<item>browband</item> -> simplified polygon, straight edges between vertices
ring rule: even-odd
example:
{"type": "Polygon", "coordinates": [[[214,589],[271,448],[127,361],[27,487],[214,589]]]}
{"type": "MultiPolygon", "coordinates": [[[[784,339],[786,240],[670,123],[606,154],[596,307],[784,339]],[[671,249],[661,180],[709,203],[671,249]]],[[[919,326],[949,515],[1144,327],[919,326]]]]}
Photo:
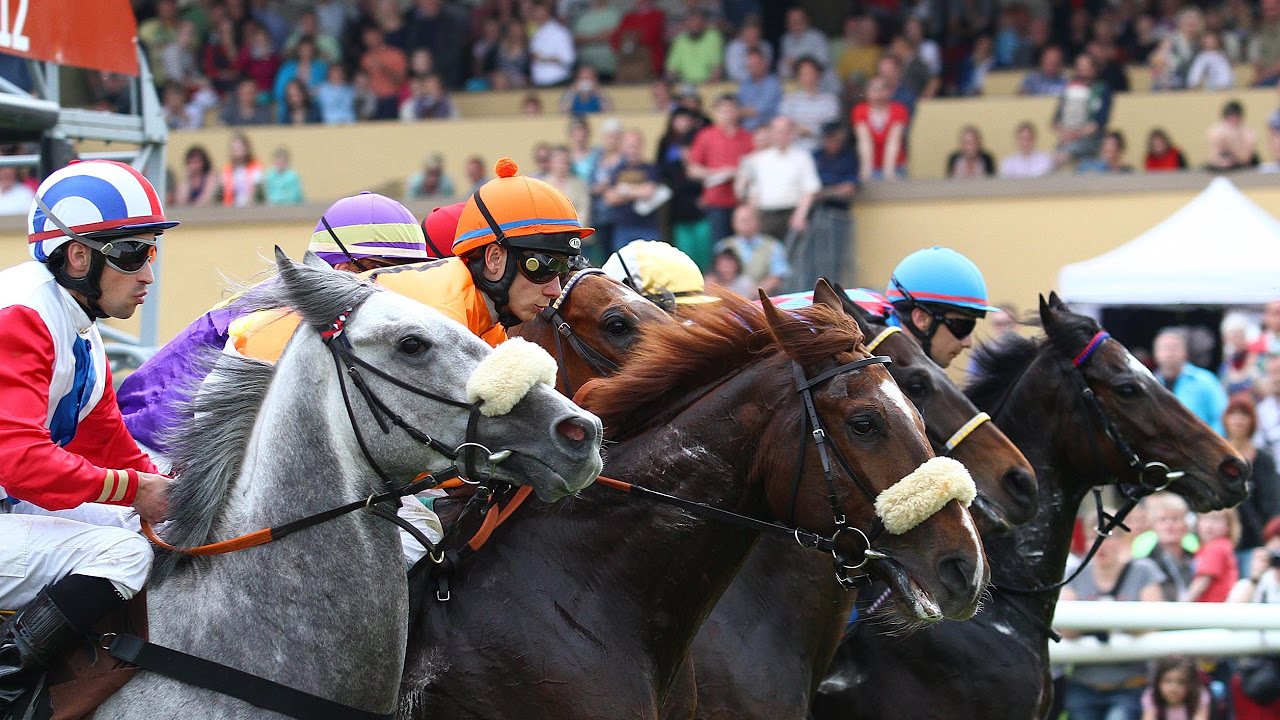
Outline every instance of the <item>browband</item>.
{"type": "Polygon", "coordinates": [[[871,341],[865,345],[867,351],[872,352],[886,339],[893,334],[901,332],[901,328],[897,326],[888,326],[883,330],[871,341]]]}
{"type": "Polygon", "coordinates": [[[1078,368],[1088,361],[1092,355],[1105,340],[1111,337],[1105,330],[1097,333],[1089,342],[1085,347],[1072,361],[1073,365],[1078,368]]]}
{"type": "Polygon", "coordinates": [[[948,454],[982,424],[991,420],[991,417],[985,412],[980,412],[971,419],[955,432],[945,443],[945,449],[948,454]]]}

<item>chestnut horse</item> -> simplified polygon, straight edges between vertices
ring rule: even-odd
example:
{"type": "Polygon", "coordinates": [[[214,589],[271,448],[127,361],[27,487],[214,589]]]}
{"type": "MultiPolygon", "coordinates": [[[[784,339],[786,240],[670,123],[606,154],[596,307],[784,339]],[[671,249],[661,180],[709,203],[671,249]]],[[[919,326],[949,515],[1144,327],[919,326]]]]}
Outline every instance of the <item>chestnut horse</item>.
{"type": "MultiPolygon", "coordinates": [[[[786,543],[764,537],[696,636],[690,657],[696,679],[696,717],[773,720],[804,719],[844,632],[857,593],[842,589],[821,560],[786,543]]],[[[961,460],[973,475],[979,494],[970,508],[985,538],[1033,518],[1037,510],[1035,478],[1028,460],[992,422],[973,421],[983,416],[914,339],[858,306],[841,290],[834,294],[867,338],[868,350],[892,357],[891,374],[923,416],[934,451],[961,460]]],[[[673,694],[669,699],[670,719],[688,716],[683,707],[689,705],[673,694]]],[[[821,281],[815,291],[815,301],[833,291],[821,281]]]]}
{"type": "Polygon", "coordinates": [[[973,620],[962,623],[940,623],[905,638],[878,634],[875,628],[859,625],[840,648],[813,708],[817,720],[896,717],[980,720],[1026,720],[1045,716],[1052,698],[1047,638],[1058,596],[1057,589],[1027,592],[1056,585],[1064,575],[1077,507],[1093,487],[1115,482],[1139,486],[1143,463],[1159,462],[1183,474],[1169,486],[1200,512],[1230,506],[1245,499],[1248,469],[1238,453],[1184,406],[1116,340],[1110,339],[1092,319],[1075,314],[1052,293],[1048,302],[1041,298],[1040,315],[1047,338],[1038,341],[1010,335],[976,352],[978,375],[966,391],[978,406],[987,410],[1037,468],[1041,513],[1005,537],[988,537],[986,546],[993,569],[993,597],[973,620]],[[1103,431],[1109,421],[1115,438],[1103,431]]]}
{"type": "MultiPolygon", "coordinates": [[[[831,453],[846,462],[832,466],[836,502],[852,528],[895,527],[895,532],[873,532],[867,569],[909,599],[912,619],[965,618],[975,611],[987,574],[976,528],[959,500],[961,480],[948,476],[952,491],[925,501],[921,494],[932,453],[917,415],[880,364],[843,367],[871,359],[858,347],[864,337],[839,309],[818,304],[795,316],[730,297],[693,315],[693,323],[646,326],[624,369],[596,385],[588,402],[612,431],[608,473],[619,479],[757,518],[787,518],[814,532],[830,534],[837,528],[818,451],[806,427],[806,411],[791,376],[813,379],[812,399],[831,453]],[[926,506],[914,528],[897,522],[917,501],[926,506]],[[890,501],[906,493],[913,502],[890,501]],[[792,482],[798,481],[793,511],[792,482]]],[[[758,533],[597,486],[558,506],[530,505],[498,531],[485,550],[460,567],[452,582],[453,601],[427,605],[410,637],[400,714],[414,718],[656,718],[660,703],[698,627],[759,537],[758,533]]]]}

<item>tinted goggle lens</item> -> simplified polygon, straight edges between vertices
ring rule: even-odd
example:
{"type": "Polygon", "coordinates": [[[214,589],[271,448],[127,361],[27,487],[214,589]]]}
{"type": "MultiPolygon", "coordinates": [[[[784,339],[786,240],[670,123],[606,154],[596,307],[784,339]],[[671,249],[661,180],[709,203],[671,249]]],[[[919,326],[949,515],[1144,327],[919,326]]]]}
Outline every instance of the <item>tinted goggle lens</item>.
{"type": "Polygon", "coordinates": [[[570,271],[571,267],[567,260],[543,253],[531,252],[525,252],[518,261],[519,270],[530,282],[541,285],[550,282],[562,274],[570,271]]]}
{"type": "Polygon", "coordinates": [[[969,336],[974,330],[976,326],[977,320],[973,318],[962,318],[944,317],[943,321],[946,325],[953,336],[958,340],[962,340],[969,336]]]}
{"type": "Polygon", "coordinates": [[[101,250],[108,265],[119,272],[126,274],[135,274],[141,271],[147,263],[153,261],[157,255],[157,248],[156,244],[137,241],[118,241],[106,243],[101,250]]]}

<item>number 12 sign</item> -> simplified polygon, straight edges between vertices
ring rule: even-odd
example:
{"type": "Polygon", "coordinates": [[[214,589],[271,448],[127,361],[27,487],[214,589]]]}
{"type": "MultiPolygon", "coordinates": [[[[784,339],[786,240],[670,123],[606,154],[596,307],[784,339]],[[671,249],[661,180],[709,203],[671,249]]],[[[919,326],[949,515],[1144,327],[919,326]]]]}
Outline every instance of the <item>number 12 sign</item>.
{"type": "Polygon", "coordinates": [[[137,25],[129,0],[0,0],[0,52],[40,60],[110,72],[137,75],[137,25]]]}

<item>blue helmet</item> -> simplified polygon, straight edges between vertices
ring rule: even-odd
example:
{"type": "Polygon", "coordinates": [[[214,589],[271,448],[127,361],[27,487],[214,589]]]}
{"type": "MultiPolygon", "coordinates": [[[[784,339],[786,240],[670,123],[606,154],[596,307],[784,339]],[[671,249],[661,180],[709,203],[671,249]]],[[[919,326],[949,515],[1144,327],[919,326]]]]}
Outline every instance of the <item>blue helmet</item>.
{"type": "Polygon", "coordinates": [[[973,262],[955,250],[940,245],[914,252],[902,260],[895,269],[886,290],[887,299],[892,303],[907,302],[947,307],[974,314],[999,311],[998,307],[989,304],[987,288],[983,275],[973,262]]]}

